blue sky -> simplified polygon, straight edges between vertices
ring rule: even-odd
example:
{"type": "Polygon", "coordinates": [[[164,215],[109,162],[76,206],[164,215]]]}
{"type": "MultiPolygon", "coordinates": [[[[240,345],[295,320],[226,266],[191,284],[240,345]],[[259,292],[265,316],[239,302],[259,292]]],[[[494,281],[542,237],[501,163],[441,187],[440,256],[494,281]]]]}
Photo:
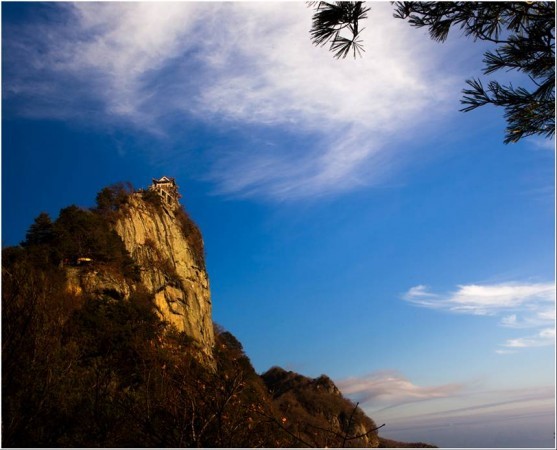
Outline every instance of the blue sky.
{"type": "MultiPolygon", "coordinates": [[[[177,177],[186,207],[203,231],[212,292],[214,320],[239,337],[258,372],[277,364],[313,377],[326,373],[379,423],[386,423],[383,436],[426,441],[449,447],[552,447],[555,417],[554,142],[539,137],[504,146],[502,111],[486,108],[465,114],[458,112],[460,92],[467,78],[480,76],[483,47],[454,33],[444,45],[430,41],[426,33],[392,17],[389,3],[373,3],[364,38],[367,51],[362,59],[336,61],[326,49],[311,46],[308,35],[312,12],[302,3],[2,3],[2,245],[16,245],[41,210],[55,216],[66,205],[93,206],[96,193],[104,186],[123,180],[142,188],[161,175],[177,177]]],[[[509,72],[506,79],[521,80],[509,72]]]]}

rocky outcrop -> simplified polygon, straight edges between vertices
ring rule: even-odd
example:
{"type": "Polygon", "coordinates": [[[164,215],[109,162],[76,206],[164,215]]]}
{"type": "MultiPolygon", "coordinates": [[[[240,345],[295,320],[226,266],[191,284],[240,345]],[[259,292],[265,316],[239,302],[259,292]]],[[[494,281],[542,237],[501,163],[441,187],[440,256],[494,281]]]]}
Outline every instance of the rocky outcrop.
{"type": "Polygon", "coordinates": [[[65,269],[67,284],[65,289],[73,294],[127,300],[136,292],[145,292],[151,296],[161,319],[176,331],[185,333],[192,341],[192,345],[202,351],[201,359],[211,363],[213,352],[214,336],[208,275],[205,269],[203,243],[200,231],[179,203],[179,194],[174,179],[163,177],[147,190],[134,191],[126,190],[119,185],[103,189],[97,199],[98,209],[91,211],[75,208],[69,225],[85,223],[89,228],[80,229],[84,241],[99,228],[106,228],[93,239],[95,245],[82,249],[76,244],[80,254],[65,258],[61,264],[65,269]]]}
{"type": "Polygon", "coordinates": [[[126,204],[121,207],[114,227],[134,262],[139,266],[141,283],[153,294],[156,306],[163,320],[174,326],[179,331],[185,333],[196,341],[205,354],[211,356],[214,343],[213,327],[211,315],[211,302],[208,276],[203,264],[203,255],[199,255],[200,249],[194,246],[184,227],[184,220],[189,220],[178,203],[172,204],[146,201],[141,192],[130,195],[126,204]]]}
{"type": "Polygon", "coordinates": [[[116,299],[125,299],[129,298],[130,294],[136,287],[128,282],[122,274],[101,265],[96,265],[88,267],[66,267],[67,291],[73,294],[78,295],[85,293],[98,296],[107,296],[116,299]]]}
{"type": "Polygon", "coordinates": [[[366,416],[363,411],[343,396],[332,380],[325,375],[312,379],[291,371],[287,371],[279,367],[274,367],[261,376],[270,392],[274,403],[284,417],[284,423],[291,423],[304,443],[319,447],[378,447],[380,443],[376,426],[373,420],[366,416]]]}

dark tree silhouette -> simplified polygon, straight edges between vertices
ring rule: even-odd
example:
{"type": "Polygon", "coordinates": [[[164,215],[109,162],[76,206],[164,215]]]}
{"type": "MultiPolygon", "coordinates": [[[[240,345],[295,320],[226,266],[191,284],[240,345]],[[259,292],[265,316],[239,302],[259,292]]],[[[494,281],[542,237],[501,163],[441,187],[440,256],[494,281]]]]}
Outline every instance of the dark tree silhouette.
{"type": "Polygon", "coordinates": [[[120,182],[104,188],[98,193],[96,197],[97,211],[108,216],[111,212],[117,212],[121,206],[127,203],[129,195],[131,195],[134,191],[132,184],[128,182],[124,183],[120,182]]]}
{"type": "MultiPolygon", "coordinates": [[[[478,79],[465,80],[469,87],[463,90],[462,111],[466,112],[488,104],[504,108],[507,125],[504,143],[518,142],[523,137],[534,135],[552,137],[555,133],[555,2],[394,2],[394,18],[407,20],[411,26],[418,28],[426,27],[432,39],[443,43],[447,38],[451,29],[458,28],[471,39],[494,43],[495,48],[484,53],[484,74],[488,75],[498,71],[517,71],[526,74],[531,82],[528,86],[504,85],[497,81],[489,81],[486,86],[478,79]]],[[[336,58],[344,58],[352,52],[355,57],[363,52],[360,21],[366,18],[370,8],[363,6],[364,2],[310,2],[315,9],[310,34],[314,45],[323,45],[329,42],[336,58]],[[340,33],[349,33],[349,38],[340,33]]]]}
{"type": "Polygon", "coordinates": [[[324,2],[310,2],[311,5],[315,5],[315,12],[312,23],[312,28],[310,32],[312,40],[315,45],[322,46],[330,43],[330,50],[334,52],[336,58],[345,58],[352,50],[354,57],[364,51],[360,34],[362,30],[359,27],[359,22],[367,17],[367,12],[371,9],[368,7],[364,7],[362,2],[336,2],[332,3],[324,2]],[[348,31],[350,37],[344,37],[345,31],[348,31]]]}
{"type": "Polygon", "coordinates": [[[49,215],[45,212],[41,212],[34,220],[34,222],[29,228],[26,234],[26,240],[21,244],[24,246],[29,246],[43,244],[47,243],[51,241],[53,236],[53,223],[49,215]]]}

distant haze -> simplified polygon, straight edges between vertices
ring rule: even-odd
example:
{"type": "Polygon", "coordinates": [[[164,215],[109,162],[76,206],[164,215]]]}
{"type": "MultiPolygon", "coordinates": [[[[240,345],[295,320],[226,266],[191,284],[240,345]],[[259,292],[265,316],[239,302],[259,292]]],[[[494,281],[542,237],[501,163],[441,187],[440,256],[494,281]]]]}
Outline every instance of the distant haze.
{"type": "Polygon", "coordinates": [[[389,438],[402,441],[424,441],[441,447],[462,448],[554,448],[555,415],[553,411],[547,411],[537,416],[527,417],[505,418],[501,420],[491,420],[484,422],[481,415],[460,422],[448,420],[444,421],[436,420],[429,424],[422,424],[418,426],[408,423],[406,427],[402,424],[384,427],[383,436],[389,438]]]}

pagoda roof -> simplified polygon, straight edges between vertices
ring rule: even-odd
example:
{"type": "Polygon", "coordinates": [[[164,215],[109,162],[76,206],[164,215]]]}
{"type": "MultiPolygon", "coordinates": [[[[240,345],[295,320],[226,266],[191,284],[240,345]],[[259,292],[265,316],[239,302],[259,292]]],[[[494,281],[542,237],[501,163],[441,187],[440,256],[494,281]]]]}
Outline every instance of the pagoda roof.
{"type": "Polygon", "coordinates": [[[152,180],[154,184],[162,184],[171,183],[175,185],[176,184],[175,179],[175,178],[164,176],[163,177],[159,179],[153,178],[152,180]]]}

